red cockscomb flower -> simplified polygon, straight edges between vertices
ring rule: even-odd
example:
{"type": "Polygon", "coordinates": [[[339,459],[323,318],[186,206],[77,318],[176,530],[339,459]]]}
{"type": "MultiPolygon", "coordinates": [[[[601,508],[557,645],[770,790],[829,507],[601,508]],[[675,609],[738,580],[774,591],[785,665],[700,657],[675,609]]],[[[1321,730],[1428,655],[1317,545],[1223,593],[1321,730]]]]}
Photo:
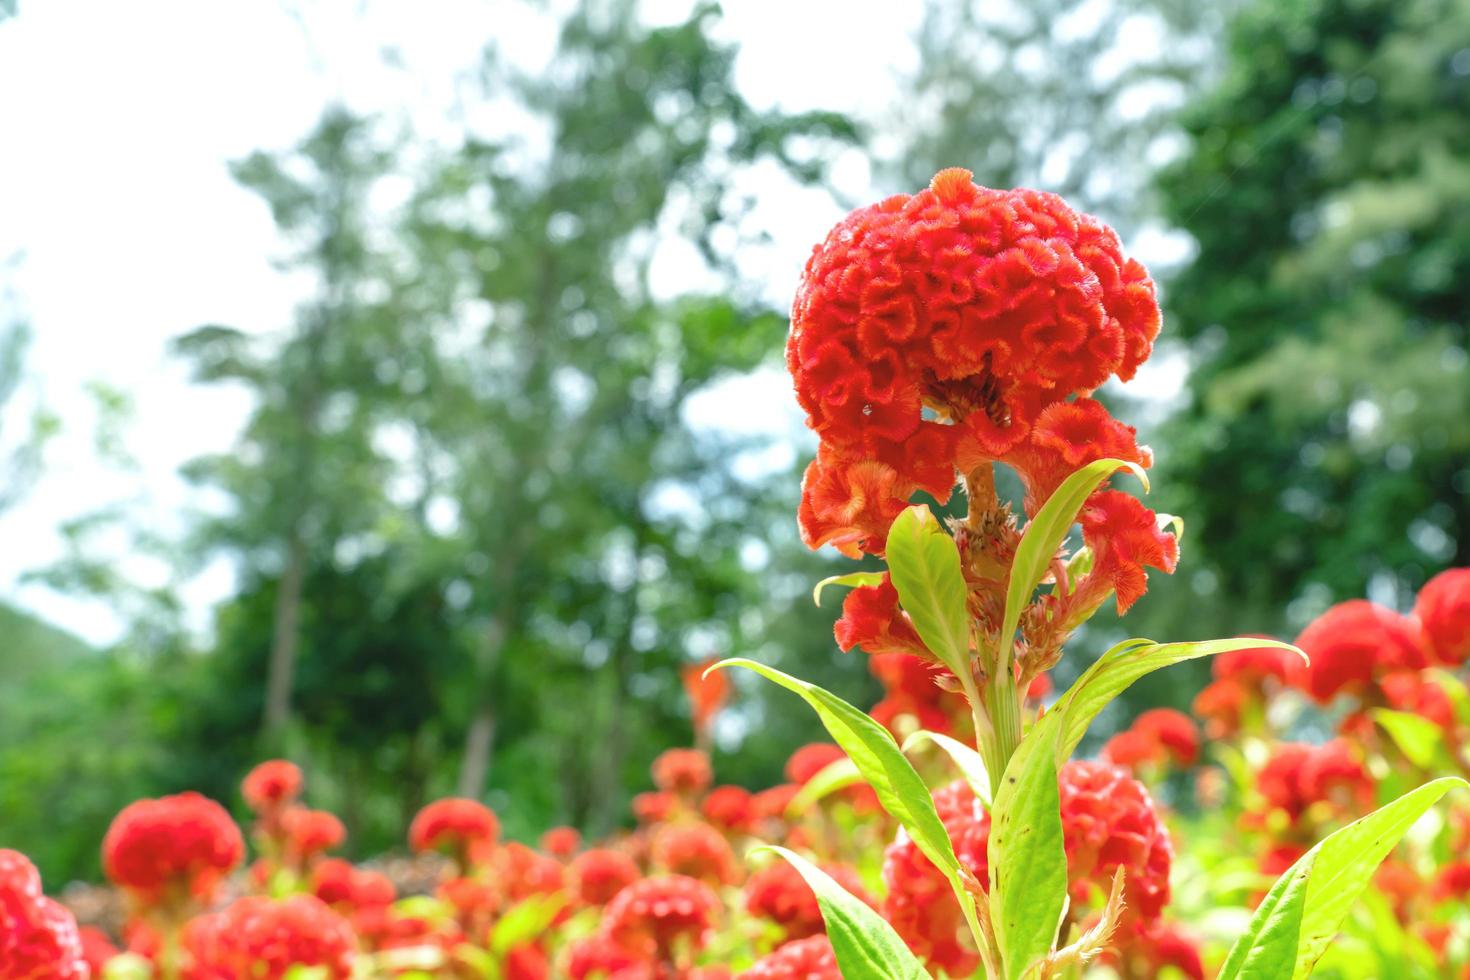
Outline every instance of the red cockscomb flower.
{"type": "Polygon", "coordinates": [[[330,812],[299,807],[292,807],[283,813],[280,824],[285,837],[287,857],[298,867],[302,867],[321,854],[339,846],[346,839],[346,831],[340,819],[330,812]]]}
{"type": "Polygon", "coordinates": [[[261,763],[251,770],[242,783],[242,794],[248,806],[256,813],[262,813],[288,805],[298,797],[303,785],[303,776],[299,767],[287,760],[271,760],[261,763]]]}
{"type": "Polygon", "coordinates": [[[78,932],[83,958],[87,965],[93,980],[102,980],[104,970],[109,961],[121,953],[107,934],[97,927],[84,926],[79,928],[78,932]]]}
{"type": "Polygon", "coordinates": [[[1446,665],[1460,665],[1470,658],[1470,568],[1455,568],[1441,573],[1428,581],[1420,591],[1415,604],[1414,613],[1420,625],[1425,643],[1435,660],[1446,665]]]}
{"type": "Polygon", "coordinates": [[[0,976],[10,980],[87,980],[90,972],[75,919],[65,907],[43,895],[39,874],[28,858],[16,851],[0,849],[0,976]]]}
{"type": "Polygon", "coordinates": [[[837,745],[830,743],[813,743],[800,747],[791,754],[784,768],[786,778],[792,783],[803,786],[830,765],[847,759],[846,753],[837,745]]]}
{"type": "Polygon", "coordinates": [[[1123,769],[1105,762],[1071,761],[1060,771],[1059,790],[1070,886],[1074,902],[1083,903],[1096,896],[1105,896],[1117,869],[1124,869],[1127,919],[1156,920],[1170,898],[1169,876],[1173,857],[1172,842],[1146,788],[1123,769]]]}
{"type": "Polygon", "coordinates": [[[697,796],[705,791],[711,785],[713,778],[712,766],[706,753],[697,749],[670,749],[658,756],[652,766],[652,777],[659,790],[688,798],[697,796]]]}
{"type": "Polygon", "coordinates": [[[752,794],[741,786],[720,786],[712,790],[705,798],[701,805],[701,812],[709,823],[727,833],[736,834],[747,833],[750,829],[754,815],[752,809],[752,794]]]}
{"type": "Polygon", "coordinates": [[[1197,761],[1200,748],[1198,729],[1187,715],[1172,709],[1161,708],[1147,711],[1139,715],[1130,728],[1114,736],[1105,746],[1102,754],[1111,763],[1131,769],[1169,765],[1186,768],[1197,761]]]}
{"type": "Polygon", "coordinates": [[[1327,704],[1340,693],[1359,693],[1384,673],[1401,669],[1419,669],[1426,666],[1426,657],[1419,645],[1416,627],[1407,617],[1365,600],[1351,600],[1333,607],[1310,624],[1295,642],[1311,659],[1305,678],[1305,689],[1318,703],[1327,704]]]}
{"type": "Polygon", "coordinates": [[[298,895],[279,901],[262,897],[249,897],[237,900],[221,912],[196,918],[185,927],[183,941],[186,954],[185,980],[237,980],[246,976],[258,980],[281,980],[295,967],[310,967],[329,980],[346,980],[351,976],[357,943],[349,923],[314,896],[298,895]]]}
{"type": "Polygon", "coordinates": [[[559,862],[517,842],[510,842],[502,848],[496,864],[497,875],[511,900],[519,901],[535,895],[547,895],[561,890],[565,882],[566,868],[559,862]]]}
{"type": "Polygon", "coordinates": [[[853,588],[844,599],[843,614],[834,625],[834,636],[840,648],[845,652],[859,646],[870,655],[912,655],[934,663],[936,659],[923,643],[906,614],[901,610],[896,589],[886,571],[880,584],[853,588]]]}
{"type": "Polygon", "coordinates": [[[718,896],[706,885],[694,879],[676,875],[667,875],[637,881],[623,889],[606,908],[602,922],[602,929],[619,945],[648,959],[667,961],[673,960],[676,947],[686,944],[694,949],[703,948],[711,934],[721,907],[718,896]]]}
{"type": "Polygon", "coordinates": [[[1283,648],[1262,646],[1227,651],[1212,658],[1212,676],[1217,680],[1230,679],[1258,692],[1268,683],[1288,686],[1300,683],[1306,666],[1299,655],[1283,648]]]}
{"type": "MultiPolygon", "coordinates": [[[[882,914],[915,953],[932,966],[955,976],[968,976],[979,966],[978,956],[959,937],[968,928],[948,880],[922,853],[903,828],[885,852],[881,876],[889,892],[882,905],[882,914]]],[[[968,785],[961,779],[933,793],[935,808],[954,846],[957,858],[988,889],[988,836],[991,818],[968,785]]]]}
{"type": "Polygon", "coordinates": [[[1135,429],[1113,418],[1101,403],[1091,398],[1080,398],[1071,402],[1061,401],[1051,405],[1040,414],[1025,440],[1002,459],[1020,474],[1026,492],[1024,509],[1032,515],[1073,472],[1097,460],[1112,458],[1134,463],[1147,469],[1153,462],[1151,450],[1137,443],[1135,429]]]}
{"type": "Polygon", "coordinates": [[[1147,923],[1131,923],[1114,934],[1113,941],[1115,949],[1102,957],[1102,962],[1109,964],[1127,963],[1126,976],[1143,978],[1160,976],[1162,971],[1171,968],[1190,980],[1205,980],[1205,973],[1199,941],[1172,922],[1159,921],[1147,923]]]}
{"type": "Polygon", "coordinates": [[[478,801],[461,798],[445,798],[430,803],[420,810],[411,823],[408,838],[411,847],[416,851],[444,850],[452,854],[463,868],[485,861],[499,838],[499,821],[492,810],[478,801]]]}
{"type": "Polygon", "coordinates": [[[1119,614],[1125,613],[1147,590],[1146,566],[1172,574],[1179,558],[1178,539],[1158,527],[1156,515],[1136,498],[1120,491],[1104,490],[1091,495],[1080,516],[1084,541],[1094,554],[1092,571],[1077,584],[1069,625],[1077,625],[1102,603],[1110,592],[1114,594],[1119,614]]]}
{"type": "Polygon", "coordinates": [[[890,653],[869,656],[869,669],[884,685],[885,697],[868,713],[897,736],[903,736],[916,728],[948,734],[956,728],[956,719],[962,717],[969,711],[962,697],[939,687],[937,667],[917,656],[903,653],[890,653]]]}
{"type": "Polygon", "coordinates": [[[652,839],[651,852],[654,863],[667,872],[697,879],[713,886],[735,884],[741,879],[741,865],[729,842],[718,830],[702,822],[669,824],[659,829],[652,839]]]}
{"type": "Polygon", "coordinates": [[[396,890],[390,879],[381,873],[357,868],[348,861],[338,858],[329,858],[318,862],[312,867],[308,885],[311,893],[338,912],[348,916],[363,909],[390,905],[395,900],[396,890]]]}
{"type": "MultiPolygon", "coordinates": [[[[814,892],[795,868],[784,860],[776,860],[752,874],[745,887],[745,909],[752,915],[770,920],[783,929],[788,939],[799,939],[825,932],[824,920],[814,892]]],[[[825,865],[821,868],[850,893],[876,909],[879,905],[867,892],[856,872],[845,865],[825,865]]]]}
{"type": "Polygon", "coordinates": [[[594,849],[585,852],[573,860],[569,866],[569,874],[578,899],[586,905],[599,906],[607,904],[625,887],[639,879],[640,873],[637,865],[631,857],[623,852],[606,849],[594,849]]]}
{"type": "Polygon", "coordinates": [[[1160,322],[1154,288],[1142,266],[1125,258],[1113,231],[1050,194],[1026,190],[996,191],[975,186],[965,170],[946,170],[936,176],[928,190],[857,210],[837,225],[809,260],[793,309],[787,359],[799,400],[823,445],[804,482],[800,525],[809,546],[832,543],[848,554],[881,553],[887,525],[917,489],[947,499],[958,463],[1003,456],[1026,438],[1045,407],[1097,387],[1113,374],[1127,380],[1149,353],[1160,322]],[[922,418],[926,406],[940,417],[933,422],[922,418]]]}
{"type": "Polygon", "coordinates": [[[631,951],[620,945],[604,932],[595,932],[572,943],[567,954],[566,969],[571,980],[657,980],[657,965],[646,958],[640,953],[631,951]]]}
{"type": "Polygon", "coordinates": [[[697,737],[706,737],[714,718],[729,700],[732,688],[726,671],[712,671],[708,669],[718,662],[719,658],[710,658],[701,662],[681,668],[681,680],[691,707],[691,720],[697,737]]]}
{"type": "Polygon", "coordinates": [[[661,792],[643,792],[635,795],[631,802],[632,809],[639,822],[645,824],[656,824],[666,821],[678,808],[678,798],[671,793],[661,792]]]}
{"type": "Polygon", "coordinates": [[[575,828],[563,826],[550,829],[543,834],[540,841],[541,848],[551,856],[564,860],[568,860],[576,854],[582,843],[581,833],[575,828]]]}
{"type": "Polygon", "coordinates": [[[795,940],[786,943],[737,976],[737,980],[842,980],[833,949],[827,935],[815,935],[808,938],[795,940]]]}
{"type": "Polygon", "coordinates": [[[183,902],[191,898],[204,903],[211,899],[220,881],[239,866],[244,857],[244,841],[239,829],[222,806],[193,791],[177,795],[136,801],[122,810],[113,820],[104,839],[102,849],[103,868],[109,879],[146,905],[183,902]]]}
{"type": "Polygon", "coordinates": [[[1240,730],[1246,709],[1252,698],[1250,689],[1231,677],[1210,682],[1195,698],[1192,705],[1194,713],[1204,721],[1210,737],[1218,739],[1228,737],[1240,730]]]}
{"type": "Polygon", "coordinates": [[[1300,818],[1312,804],[1325,801],[1335,803],[1343,812],[1354,814],[1371,809],[1374,795],[1374,781],[1345,741],[1335,740],[1321,746],[1292,743],[1278,744],[1269,760],[1257,775],[1256,786],[1269,807],[1280,810],[1293,822],[1300,818]]]}
{"type": "Polygon", "coordinates": [[[784,783],[753,794],[751,803],[753,815],[758,821],[769,820],[784,820],[788,808],[802,787],[793,783],[784,783]]]}

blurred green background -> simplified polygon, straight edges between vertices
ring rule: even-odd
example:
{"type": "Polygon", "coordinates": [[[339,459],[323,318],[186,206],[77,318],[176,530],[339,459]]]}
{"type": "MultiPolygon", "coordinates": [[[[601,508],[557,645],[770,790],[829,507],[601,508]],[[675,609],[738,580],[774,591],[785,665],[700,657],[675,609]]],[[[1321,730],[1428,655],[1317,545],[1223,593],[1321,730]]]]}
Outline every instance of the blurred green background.
{"type": "MultiPolygon", "coordinates": [[[[356,855],[394,847],[417,806],[447,792],[484,796],[523,839],[559,822],[602,833],[622,822],[656,752],[692,739],[677,667],[716,654],[752,655],[869,704],[877,694],[861,654],[841,655],[809,587],[843,563],[804,551],[794,532],[799,473],[812,450],[781,368],[786,307],[806,252],[845,210],[963,165],[983,184],[1051,189],[1111,222],[1162,282],[1166,327],[1154,360],[1133,385],[1104,392],[1158,453],[1153,506],[1186,518],[1184,563],[1122,622],[1099,621],[1058,669],[1063,682],[1114,634],[1173,639],[1294,630],[1333,601],[1364,594],[1402,608],[1429,575],[1470,561],[1470,13],[1463,0],[1073,0],[694,5],[666,2],[260,4],[238,25],[182,3],[113,5],[99,23],[58,2],[0,6],[0,488],[0,843],[32,854],[50,882],[97,876],[97,845],[112,814],[132,798],[194,787],[237,806],[236,780],[253,761],[285,752],[308,767],[312,801],[344,816],[356,855]]],[[[714,734],[720,780],[771,786],[791,748],[820,734],[809,713],[771,686],[742,684],[714,734]]],[[[1138,687],[1111,723],[1147,704],[1188,705],[1204,667],[1138,687]]]]}

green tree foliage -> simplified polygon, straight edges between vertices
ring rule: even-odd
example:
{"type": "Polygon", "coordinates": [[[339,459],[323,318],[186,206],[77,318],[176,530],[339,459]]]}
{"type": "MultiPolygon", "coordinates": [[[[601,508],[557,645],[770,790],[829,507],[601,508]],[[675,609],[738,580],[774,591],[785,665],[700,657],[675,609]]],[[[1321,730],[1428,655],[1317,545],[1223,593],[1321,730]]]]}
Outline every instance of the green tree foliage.
{"type": "Polygon", "coordinates": [[[1193,541],[1215,566],[1223,595],[1276,607],[1311,588],[1314,605],[1361,594],[1366,586],[1411,588],[1444,565],[1470,563],[1470,370],[1467,366],[1470,247],[1470,8],[1450,0],[1313,0],[1253,5],[1231,28],[1229,75],[1186,116],[1192,148],[1162,179],[1171,219],[1195,238],[1198,253],[1166,291],[1170,331],[1191,342],[1193,362],[1188,404],[1168,432],[1162,490],[1174,511],[1190,516],[1193,541]]]}

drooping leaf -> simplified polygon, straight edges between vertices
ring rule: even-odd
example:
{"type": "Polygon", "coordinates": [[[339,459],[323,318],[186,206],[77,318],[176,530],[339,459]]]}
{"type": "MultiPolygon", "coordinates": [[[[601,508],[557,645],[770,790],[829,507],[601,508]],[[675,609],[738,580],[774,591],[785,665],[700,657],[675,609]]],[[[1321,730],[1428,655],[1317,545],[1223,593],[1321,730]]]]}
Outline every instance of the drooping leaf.
{"type": "Polygon", "coordinates": [[[788,817],[801,815],[822,799],[845,788],[863,782],[863,776],[849,757],[835,761],[827,765],[804,784],[788,805],[786,812],[788,817]]]}
{"type": "Polygon", "coordinates": [[[1451,789],[1470,785],[1457,777],[1445,777],[1425,784],[1324,839],[1279,878],[1256,911],[1247,930],[1233,946],[1218,980],[1300,980],[1309,974],[1384,858],[1422,815],[1451,789]]]}
{"type": "Polygon", "coordinates": [[[1433,721],[1418,714],[1381,708],[1370,710],[1370,716],[1382,727],[1407,759],[1421,769],[1430,769],[1439,755],[1444,735],[1442,729],[1433,721]]]}
{"type": "Polygon", "coordinates": [[[528,897],[510,907],[495,924],[491,937],[491,949],[498,956],[503,956],[517,947],[533,941],[547,932],[565,904],[565,897],[559,894],[528,897]]]}
{"type": "Polygon", "coordinates": [[[927,741],[947,753],[976,795],[989,810],[991,803],[989,777],[980,754],[973,748],[945,734],[924,730],[914,732],[906,738],[901,749],[906,755],[927,741]]]}
{"type": "Polygon", "coordinates": [[[782,847],[771,845],[756,850],[774,852],[787,861],[799,872],[815,893],[842,976],[846,978],[871,978],[875,980],[931,980],[930,976],[902,939],[885,920],[864,902],[851,894],[819,868],[800,856],[782,847]]]}
{"type": "Polygon", "coordinates": [[[1116,459],[1102,459],[1089,464],[1069,476],[1044,504],[1025,528],[1012,565],[1001,632],[1002,649],[1000,663],[1008,666],[1015,633],[1020,617],[1089,496],[1117,470],[1127,468],[1136,475],[1147,492],[1149,485],[1145,471],[1136,464],[1116,459]]]}
{"type": "Polygon", "coordinates": [[[878,585],[882,582],[884,572],[879,571],[858,571],[845,574],[830,576],[817,582],[813,589],[813,600],[815,605],[821,607],[821,595],[827,586],[844,586],[853,588],[878,585]]]}
{"type": "Polygon", "coordinates": [[[1065,718],[1055,711],[1043,717],[1021,743],[1008,764],[995,797],[988,848],[991,879],[989,896],[991,919],[1001,955],[1004,980],[1015,980],[1052,950],[1067,901],[1067,868],[1060,811],[1057,745],[1065,718]]]}
{"type": "Polygon", "coordinates": [[[885,810],[901,823],[922,853],[947,876],[973,933],[979,934],[979,926],[973,898],[964,885],[962,868],[943,824],[936,811],[928,787],[913,768],[890,733],[867,714],[824,689],[747,658],[727,658],[709,669],[740,667],[748,669],[799,695],[812,707],[831,736],[845,752],[874,791],[885,810]]]}
{"type": "Polygon", "coordinates": [[[967,674],[970,645],[969,618],[966,603],[967,594],[956,544],[925,505],[914,505],[902,512],[891,526],[886,543],[886,555],[890,575],[902,606],[926,646],[958,677],[967,674]]]}

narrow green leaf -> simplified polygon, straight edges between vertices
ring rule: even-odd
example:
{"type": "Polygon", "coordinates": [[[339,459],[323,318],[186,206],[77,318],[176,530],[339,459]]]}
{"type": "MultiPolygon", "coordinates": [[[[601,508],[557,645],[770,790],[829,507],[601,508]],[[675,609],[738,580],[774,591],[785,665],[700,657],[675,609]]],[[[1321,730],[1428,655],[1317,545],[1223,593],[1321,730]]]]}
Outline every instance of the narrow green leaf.
{"type": "Polygon", "coordinates": [[[515,948],[525,944],[545,934],[565,904],[565,898],[559,894],[530,897],[511,906],[495,924],[491,937],[491,949],[498,956],[503,956],[515,948]]]}
{"type": "Polygon", "coordinates": [[[851,759],[844,758],[835,761],[826,766],[810,779],[792,799],[786,810],[787,816],[797,816],[804,813],[823,798],[847,787],[863,782],[862,776],[856,765],[851,759]]]}
{"type": "Polygon", "coordinates": [[[905,740],[901,749],[906,755],[925,742],[932,744],[947,753],[959,769],[968,784],[988,810],[991,806],[989,778],[983,759],[975,749],[947,735],[926,730],[913,731],[905,740]]]}
{"type": "Polygon", "coordinates": [[[1066,719],[1058,745],[1059,763],[1071,754],[1103,707],[1143,676],[1156,670],[1178,663],[1240,649],[1259,647],[1274,647],[1293,651],[1306,658],[1300,650],[1284,642],[1256,637],[1247,637],[1206,641],[1159,644],[1145,639],[1131,639],[1114,646],[1095,662],[1069,689],[1052,709],[1052,713],[1065,713],[1066,719]]]}
{"type": "Polygon", "coordinates": [[[842,976],[846,978],[872,978],[876,980],[933,980],[902,939],[884,919],[864,902],[849,893],[818,867],[786,848],[768,845],[753,850],[774,852],[787,861],[799,872],[815,893],[842,976]]]}
{"type": "Polygon", "coordinates": [[[1087,465],[1069,476],[1044,504],[1026,527],[1012,565],[1001,634],[1001,670],[1009,666],[1011,650],[1020,617],[1089,496],[1117,470],[1126,468],[1136,475],[1147,493],[1149,485],[1146,473],[1137,464],[1115,459],[1102,459],[1087,465]]]}
{"type": "Polygon", "coordinates": [[[886,555],[890,576],[899,596],[900,603],[926,646],[957,676],[964,676],[968,670],[970,643],[969,617],[966,604],[967,593],[956,544],[925,505],[915,505],[902,512],[891,526],[886,543],[886,555]]]}
{"type": "Polygon", "coordinates": [[[880,571],[859,571],[838,575],[830,576],[817,582],[813,590],[813,600],[815,605],[821,607],[821,595],[825,588],[833,585],[851,587],[875,586],[881,583],[884,573],[880,571]]]}
{"type": "Polygon", "coordinates": [[[1044,716],[1023,740],[1008,764],[996,795],[988,847],[990,858],[990,913],[1001,955],[1004,980],[1016,980],[1052,950],[1067,900],[1067,868],[1058,787],[1058,744],[1065,717],[1055,711],[1044,716]]]}
{"type": "Polygon", "coordinates": [[[1353,903],[1358,899],[1381,862],[1422,815],[1452,788],[1470,786],[1463,779],[1448,777],[1429,782],[1327,837],[1282,875],[1256,911],[1245,934],[1234,944],[1218,980],[1300,980],[1307,977],[1336,934],[1353,903]]]}
{"type": "Polygon", "coordinates": [[[748,669],[799,695],[810,705],[838,745],[842,747],[878,797],[880,803],[908,832],[917,847],[949,880],[973,933],[978,936],[979,928],[974,899],[964,885],[962,868],[946,831],[934,807],[928,787],[913,768],[890,733],[865,713],[824,689],[747,658],[730,658],[711,666],[710,671],[734,666],[748,669]]]}
{"type": "Polygon", "coordinates": [[[1369,714],[1383,728],[1408,760],[1421,769],[1430,769],[1439,756],[1444,733],[1439,726],[1432,721],[1417,714],[1387,709],[1372,709],[1369,714]]]}

